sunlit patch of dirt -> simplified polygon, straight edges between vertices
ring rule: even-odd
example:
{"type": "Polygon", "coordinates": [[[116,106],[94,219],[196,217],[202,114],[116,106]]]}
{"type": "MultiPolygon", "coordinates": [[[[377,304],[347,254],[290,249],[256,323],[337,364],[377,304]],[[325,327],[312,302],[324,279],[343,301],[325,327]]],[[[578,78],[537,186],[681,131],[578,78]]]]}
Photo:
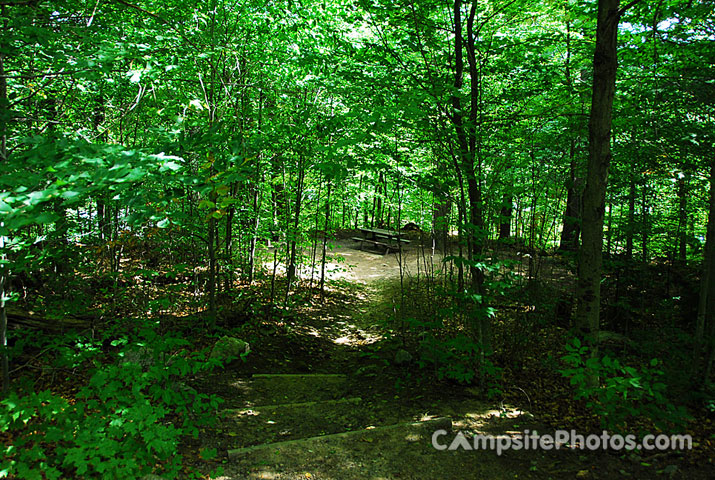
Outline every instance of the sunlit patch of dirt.
{"type": "MultiPolygon", "coordinates": [[[[359,242],[347,240],[342,240],[333,243],[328,256],[329,260],[326,264],[326,279],[334,281],[341,280],[364,283],[369,283],[382,280],[399,278],[401,273],[405,276],[423,275],[441,268],[443,255],[438,251],[434,251],[430,248],[413,245],[405,248],[401,251],[392,251],[388,253],[367,249],[361,249],[359,242]]],[[[309,265],[302,265],[296,274],[303,279],[309,280],[311,276],[315,279],[319,279],[321,274],[321,267],[318,263],[314,269],[309,265]]],[[[272,272],[273,268],[272,256],[272,249],[265,254],[263,265],[266,271],[272,272]]],[[[275,271],[279,274],[285,274],[285,265],[279,263],[275,271]]]]}

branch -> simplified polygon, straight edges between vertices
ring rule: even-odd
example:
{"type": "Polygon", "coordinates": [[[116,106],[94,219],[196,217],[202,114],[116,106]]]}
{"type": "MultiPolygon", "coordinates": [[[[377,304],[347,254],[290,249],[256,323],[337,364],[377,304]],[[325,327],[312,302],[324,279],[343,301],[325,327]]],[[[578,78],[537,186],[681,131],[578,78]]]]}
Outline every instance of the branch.
{"type": "Polygon", "coordinates": [[[181,31],[178,27],[162,17],[139,6],[131,3],[125,0],[112,0],[115,2],[145,14],[153,18],[163,24],[169,25],[170,27],[178,33],[180,37],[190,45],[198,50],[200,50],[198,46],[181,31]]]}
{"type": "Polygon", "coordinates": [[[643,0],[633,0],[626,5],[618,10],[618,16],[621,17],[626,11],[642,1],[643,0]]]}
{"type": "Polygon", "coordinates": [[[27,75],[22,74],[14,75],[5,74],[0,76],[0,78],[13,79],[30,80],[40,78],[45,78],[63,76],[69,76],[80,73],[90,71],[90,68],[74,70],[67,71],[63,70],[58,72],[45,73],[41,74],[27,75]]]}
{"type": "Polygon", "coordinates": [[[114,1],[130,8],[136,10],[152,17],[165,24],[168,24],[169,22],[158,15],[143,8],[137,5],[128,2],[124,0],[114,0],[114,1]]]}
{"type": "Polygon", "coordinates": [[[485,18],[477,28],[473,35],[478,36],[481,32],[481,31],[490,21],[503,12],[510,6],[516,2],[516,0],[511,0],[497,9],[485,18]]]}
{"type": "Polygon", "coordinates": [[[30,6],[38,4],[38,0],[24,0],[10,1],[6,1],[0,0],[0,6],[11,6],[9,7],[18,6],[30,6]]]}

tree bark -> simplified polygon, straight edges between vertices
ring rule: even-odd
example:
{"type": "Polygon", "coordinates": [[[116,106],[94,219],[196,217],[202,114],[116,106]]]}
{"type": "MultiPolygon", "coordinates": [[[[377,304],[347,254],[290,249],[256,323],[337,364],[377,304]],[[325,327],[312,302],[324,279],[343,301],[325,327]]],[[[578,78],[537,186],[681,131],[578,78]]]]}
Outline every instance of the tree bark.
{"type": "MultiPolygon", "coordinates": [[[[715,159],[711,162],[710,183],[709,208],[705,249],[701,279],[700,294],[696,324],[695,340],[696,344],[694,364],[697,370],[701,364],[700,357],[707,339],[707,348],[712,352],[715,347],[715,224],[715,159]],[[705,339],[707,330],[709,338],[705,339]]],[[[709,376],[709,362],[705,369],[709,376]]]]}
{"type": "MultiPolygon", "coordinates": [[[[209,268],[209,283],[208,287],[209,293],[209,313],[213,321],[216,317],[217,312],[216,291],[216,278],[217,274],[216,255],[215,240],[216,224],[216,220],[211,214],[209,217],[207,226],[208,230],[208,246],[209,268]]],[[[215,201],[215,196],[212,192],[212,201],[215,201]]]]}
{"type": "Polygon", "coordinates": [[[579,246],[580,224],[580,209],[581,199],[579,189],[579,180],[576,176],[576,161],[575,154],[576,140],[571,138],[570,151],[570,162],[569,179],[567,185],[567,201],[563,219],[563,226],[561,234],[559,250],[564,251],[577,251],[579,246]]]}
{"type": "MultiPolygon", "coordinates": [[[[462,0],[454,0],[453,16],[455,32],[454,55],[455,62],[454,79],[454,92],[451,98],[452,109],[451,119],[456,132],[459,162],[458,166],[466,181],[469,206],[468,215],[467,252],[470,274],[470,292],[474,295],[483,295],[484,272],[476,265],[475,256],[480,253],[484,234],[482,194],[476,168],[477,148],[477,128],[479,105],[480,78],[475,49],[474,21],[476,12],[476,2],[472,3],[467,21],[467,35],[466,44],[463,37],[463,29],[461,13],[462,0]],[[466,123],[462,112],[464,111],[460,91],[464,84],[464,48],[465,44],[470,78],[469,114],[466,123]]],[[[484,315],[477,313],[474,325],[478,342],[483,346],[485,350],[489,350],[491,345],[489,319],[484,315]]]]}
{"type": "Polygon", "coordinates": [[[648,262],[648,257],[649,227],[650,227],[648,218],[647,183],[644,182],[642,186],[641,197],[641,227],[642,249],[642,261],[644,264],[648,262]]]}
{"type": "Polygon", "coordinates": [[[320,289],[320,297],[322,301],[324,296],[326,262],[327,246],[327,240],[330,228],[331,206],[330,202],[331,198],[332,181],[328,178],[327,193],[327,197],[325,205],[325,219],[323,235],[322,248],[321,268],[320,289]]]}
{"type": "MultiPolygon", "coordinates": [[[[577,137],[575,135],[576,122],[571,118],[571,126],[569,152],[569,177],[566,184],[567,190],[566,207],[564,213],[559,247],[559,251],[569,251],[576,252],[579,247],[581,202],[580,181],[577,177],[576,154],[577,137]]],[[[566,26],[566,50],[565,73],[565,82],[572,102],[576,102],[578,97],[575,93],[572,80],[571,61],[571,24],[567,19],[566,26]]],[[[569,17],[569,8],[567,3],[565,9],[565,15],[569,17]]]]}
{"type": "Polygon", "coordinates": [[[679,206],[678,229],[678,234],[677,236],[678,240],[677,257],[680,262],[684,263],[686,262],[687,228],[687,194],[688,186],[686,181],[687,179],[684,174],[679,180],[678,187],[679,206]]]}
{"type": "MultiPolygon", "coordinates": [[[[233,251],[233,225],[235,214],[235,206],[230,204],[226,217],[225,238],[224,252],[226,264],[224,291],[229,291],[232,287],[234,278],[233,251]]],[[[238,190],[238,185],[235,183],[231,185],[230,192],[232,198],[235,198],[238,190]]],[[[241,247],[240,237],[239,239],[239,252],[241,247]]]]}
{"type": "Polygon", "coordinates": [[[2,373],[3,385],[2,390],[4,395],[8,392],[10,380],[9,373],[9,362],[7,352],[7,322],[6,299],[6,285],[8,277],[8,273],[5,264],[6,257],[5,252],[5,238],[0,232],[0,261],[3,261],[0,265],[0,348],[2,348],[2,373]]]}
{"type": "Polygon", "coordinates": [[[613,205],[611,202],[607,206],[607,212],[608,212],[606,224],[606,254],[609,255],[611,254],[612,234],[613,205]]]}
{"type": "Polygon", "coordinates": [[[435,200],[433,208],[433,227],[432,227],[438,247],[442,252],[446,252],[447,246],[449,226],[449,215],[452,208],[450,198],[445,194],[444,188],[440,188],[434,194],[440,198],[435,200]]]}
{"type": "Polygon", "coordinates": [[[602,264],[603,225],[605,210],[605,198],[609,166],[611,161],[610,141],[611,137],[612,114],[617,66],[617,31],[620,14],[619,9],[619,0],[599,0],[597,25],[596,44],[593,62],[594,73],[591,112],[589,122],[589,154],[586,184],[583,196],[582,223],[582,245],[579,253],[576,327],[592,347],[592,355],[597,355],[597,337],[599,329],[600,287],[602,264]]]}
{"type": "MultiPolygon", "coordinates": [[[[252,285],[255,275],[256,245],[260,223],[260,215],[262,194],[261,153],[260,150],[256,156],[255,183],[253,194],[253,212],[254,216],[252,228],[252,233],[250,241],[248,281],[252,285]]],[[[259,132],[262,132],[263,122],[263,90],[259,90],[258,121],[257,127],[259,132]]]]}
{"type": "Polygon", "coordinates": [[[635,205],[636,191],[635,180],[631,179],[629,190],[628,209],[628,222],[626,232],[626,258],[630,260],[633,256],[633,234],[635,222],[635,205]]]}
{"type": "MultiPolygon", "coordinates": [[[[9,373],[9,361],[7,353],[7,323],[6,300],[6,289],[9,278],[9,273],[6,263],[6,259],[5,245],[6,239],[0,230],[0,348],[2,348],[2,354],[1,361],[2,365],[3,393],[8,393],[10,380],[9,373]]],[[[7,120],[10,115],[7,92],[7,80],[5,76],[4,59],[5,44],[0,45],[0,46],[0,163],[6,163],[8,154],[7,151],[7,120]]],[[[5,8],[4,5],[1,9],[2,16],[5,17],[5,8]]],[[[0,221],[0,229],[4,229],[4,224],[0,221]]],[[[6,23],[2,28],[6,30],[6,23]]]]}
{"type": "Polygon", "coordinates": [[[299,229],[303,192],[305,173],[305,162],[303,156],[300,154],[298,165],[298,177],[296,189],[296,199],[292,229],[290,232],[289,247],[289,262],[287,270],[285,301],[287,303],[293,281],[296,275],[296,264],[299,229]]]}
{"type": "Polygon", "coordinates": [[[500,211],[499,240],[505,240],[511,237],[511,224],[513,208],[513,199],[512,195],[507,193],[503,197],[502,205],[500,211]]]}

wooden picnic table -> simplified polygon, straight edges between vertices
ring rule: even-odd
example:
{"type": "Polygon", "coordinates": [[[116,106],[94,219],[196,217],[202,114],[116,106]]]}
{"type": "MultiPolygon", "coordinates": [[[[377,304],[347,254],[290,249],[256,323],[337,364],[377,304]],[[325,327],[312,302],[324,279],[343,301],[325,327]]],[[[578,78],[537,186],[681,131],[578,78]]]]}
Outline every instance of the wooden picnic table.
{"type": "Polygon", "coordinates": [[[353,237],[353,240],[360,242],[360,248],[362,249],[363,245],[367,243],[376,247],[381,247],[385,249],[385,253],[387,253],[391,250],[398,250],[401,244],[410,244],[409,240],[403,238],[400,232],[374,228],[360,228],[363,237],[353,237]]]}

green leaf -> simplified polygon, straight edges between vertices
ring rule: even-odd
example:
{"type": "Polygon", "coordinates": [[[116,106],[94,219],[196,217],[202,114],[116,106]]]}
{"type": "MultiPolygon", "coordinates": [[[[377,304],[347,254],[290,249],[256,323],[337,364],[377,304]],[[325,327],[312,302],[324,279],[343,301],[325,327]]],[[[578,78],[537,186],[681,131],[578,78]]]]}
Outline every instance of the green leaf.
{"type": "Polygon", "coordinates": [[[217,449],[215,448],[203,448],[201,449],[200,450],[200,454],[201,458],[205,460],[209,460],[217,457],[217,449]]]}

